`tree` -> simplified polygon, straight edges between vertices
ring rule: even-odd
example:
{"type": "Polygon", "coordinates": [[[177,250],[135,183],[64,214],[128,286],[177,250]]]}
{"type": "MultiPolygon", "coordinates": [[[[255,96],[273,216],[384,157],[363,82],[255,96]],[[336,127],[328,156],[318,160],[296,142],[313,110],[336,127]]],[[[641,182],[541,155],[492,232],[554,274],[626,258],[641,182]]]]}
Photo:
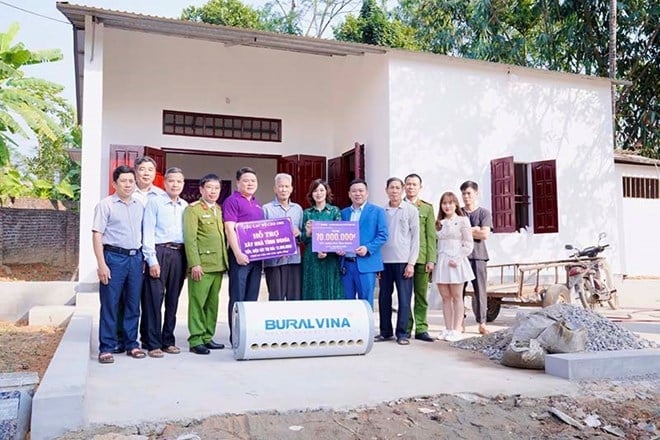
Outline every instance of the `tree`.
{"type": "Polygon", "coordinates": [[[12,44],[20,26],[16,23],[9,26],[8,32],[0,33],[0,166],[7,166],[10,161],[10,147],[17,144],[11,137],[16,136],[28,138],[28,130],[41,137],[54,141],[62,134],[58,122],[59,118],[66,116],[70,109],[67,103],[60,95],[64,87],[41,79],[25,77],[22,67],[34,64],[57,61],[63,58],[60,50],[50,50],[30,51],[21,43],[12,44]]]}
{"type": "Polygon", "coordinates": [[[214,24],[240,27],[250,29],[263,30],[298,35],[321,37],[325,35],[330,25],[341,16],[352,11],[360,0],[275,0],[268,2],[261,8],[253,8],[244,4],[239,0],[211,0],[199,7],[189,6],[182,12],[182,19],[214,24]]]}
{"type": "MultiPolygon", "coordinates": [[[[415,29],[417,38],[423,49],[433,52],[546,69],[609,77],[609,39],[610,0],[521,0],[513,2],[505,0],[402,0],[395,14],[403,23],[415,29]]],[[[660,26],[660,3],[649,0],[631,0],[617,3],[617,53],[616,78],[633,81],[631,86],[619,90],[616,119],[616,145],[622,148],[636,149],[644,154],[660,158],[660,134],[658,130],[658,97],[660,90],[660,46],[658,42],[660,26]]]]}
{"type": "Polygon", "coordinates": [[[376,4],[374,0],[364,0],[359,16],[355,17],[351,15],[347,16],[346,20],[334,29],[336,39],[343,41],[349,41],[391,47],[418,50],[420,47],[416,41],[414,29],[404,25],[398,20],[390,20],[384,10],[376,4]]]}
{"type": "Polygon", "coordinates": [[[189,6],[183,10],[181,18],[185,20],[214,24],[252,29],[265,29],[261,14],[255,9],[242,3],[238,0],[211,0],[201,7],[189,6]]]}

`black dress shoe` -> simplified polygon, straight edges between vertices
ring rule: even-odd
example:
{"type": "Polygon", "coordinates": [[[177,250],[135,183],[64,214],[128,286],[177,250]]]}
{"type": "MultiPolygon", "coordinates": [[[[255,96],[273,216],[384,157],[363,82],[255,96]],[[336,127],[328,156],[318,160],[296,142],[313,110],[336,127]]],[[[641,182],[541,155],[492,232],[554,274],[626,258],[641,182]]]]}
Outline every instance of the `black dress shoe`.
{"type": "Polygon", "coordinates": [[[415,335],[415,339],[421,340],[427,342],[432,342],[435,340],[427,333],[429,332],[423,332],[415,335]]]}
{"type": "Polygon", "coordinates": [[[190,348],[190,352],[201,355],[206,355],[210,354],[210,350],[204,345],[206,344],[201,344],[190,348]]]}
{"type": "Polygon", "coordinates": [[[216,343],[216,342],[212,340],[208,342],[203,345],[208,349],[212,350],[219,349],[224,349],[225,347],[225,345],[221,343],[216,343]]]}

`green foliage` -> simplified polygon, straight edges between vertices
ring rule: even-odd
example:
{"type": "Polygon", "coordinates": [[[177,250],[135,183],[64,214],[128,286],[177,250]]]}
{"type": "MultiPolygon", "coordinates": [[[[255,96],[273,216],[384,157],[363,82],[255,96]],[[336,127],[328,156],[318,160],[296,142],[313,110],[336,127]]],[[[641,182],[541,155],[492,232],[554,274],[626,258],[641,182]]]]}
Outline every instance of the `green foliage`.
{"type": "Polygon", "coordinates": [[[378,6],[374,0],[364,0],[359,16],[357,18],[351,15],[347,16],[346,20],[340,25],[334,28],[335,39],[342,41],[349,41],[396,48],[404,48],[414,50],[420,50],[420,45],[416,42],[414,29],[405,25],[398,20],[394,19],[389,19],[386,13],[382,8],[378,6]]]}
{"type": "Polygon", "coordinates": [[[12,44],[19,29],[18,24],[13,23],[5,33],[0,33],[0,166],[7,165],[10,160],[10,146],[17,145],[11,136],[28,137],[28,132],[22,127],[26,126],[29,130],[41,137],[54,141],[62,134],[58,120],[68,117],[71,112],[70,107],[59,94],[63,90],[62,86],[40,79],[26,77],[21,69],[27,65],[57,61],[62,59],[62,53],[58,50],[29,51],[22,43],[12,44]]]}
{"type": "MultiPolygon", "coordinates": [[[[401,0],[395,14],[400,21],[415,30],[415,35],[422,49],[438,53],[525,66],[607,77],[609,65],[609,0],[433,0],[401,0]]],[[[648,0],[618,1],[617,12],[617,61],[616,78],[633,81],[632,87],[619,88],[616,119],[617,129],[616,143],[620,148],[635,149],[646,155],[660,157],[660,133],[658,129],[660,79],[660,2],[648,0]]]]}
{"type": "Polygon", "coordinates": [[[27,196],[54,199],[79,199],[80,183],[80,167],[68,158],[67,148],[81,146],[80,128],[76,126],[73,108],[59,95],[64,87],[41,79],[26,77],[22,70],[23,66],[47,62],[53,62],[62,59],[62,53],[58,50],[29,51],[22,43],[12,43],[19,29],[18,24],[12,24],[6,33],[0,33],[0,202],[6,203],[9,198],[27,196]],[[25,160],[26,173],[21,173],[17,164],[13,164],[9,148],[17,145],[12,136],[28,138],[30,134],[25,127],[35,135],[39,143],[36,156],[25,160]]]}
{"type": "Polygon", "coordinates": [[[189,6],[183,10],[181,18],[187,20],[227,26],[232,26],[250,29],[264,29],[261,14],[255,9],[242,3],[238,0],[211,0],[204,5],[199,7],[189,6]]]}

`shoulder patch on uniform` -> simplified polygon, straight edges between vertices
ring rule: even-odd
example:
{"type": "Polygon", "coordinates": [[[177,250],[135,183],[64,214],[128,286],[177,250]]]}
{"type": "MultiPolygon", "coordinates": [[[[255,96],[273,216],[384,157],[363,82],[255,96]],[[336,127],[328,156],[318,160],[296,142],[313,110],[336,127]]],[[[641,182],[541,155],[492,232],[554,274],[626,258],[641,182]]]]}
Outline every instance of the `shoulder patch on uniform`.
{"type": "Polygon", "coordinates": [[[198,201],[195,201],[189,204],[189,206],[195,206],[199,204],[200,202],[200,200],[196,200],[198,201]]]}
{"type": "Polygon", "coordinates": [[[419,199],[422,204],[426,204],[427,205],[432,206],[432,204],[428,202],[424,201],[426,200],[419,199]]]}

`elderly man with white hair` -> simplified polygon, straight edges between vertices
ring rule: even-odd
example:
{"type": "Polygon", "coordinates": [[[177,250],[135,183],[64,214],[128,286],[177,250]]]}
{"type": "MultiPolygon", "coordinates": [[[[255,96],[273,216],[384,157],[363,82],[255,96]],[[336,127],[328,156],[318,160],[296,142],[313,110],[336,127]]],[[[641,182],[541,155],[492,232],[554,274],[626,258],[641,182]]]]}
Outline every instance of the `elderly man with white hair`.
{"type": "MultiPolygon", "coordinates": [[[[301,300],[301,256],[299,248],[295,254],[271,259],[264,260],[264,268],[270,301],[293,300],[301,300]]],[[[275,176],[274,192],[275,196],[273,201],[265,204],[263,208],[265,219],[290,218],[293,230],[293,236],[299,241],[302,227],[303,211],[300,205],[289,200],[293,190],[291,174],[280,173],[275,176]]]]}

